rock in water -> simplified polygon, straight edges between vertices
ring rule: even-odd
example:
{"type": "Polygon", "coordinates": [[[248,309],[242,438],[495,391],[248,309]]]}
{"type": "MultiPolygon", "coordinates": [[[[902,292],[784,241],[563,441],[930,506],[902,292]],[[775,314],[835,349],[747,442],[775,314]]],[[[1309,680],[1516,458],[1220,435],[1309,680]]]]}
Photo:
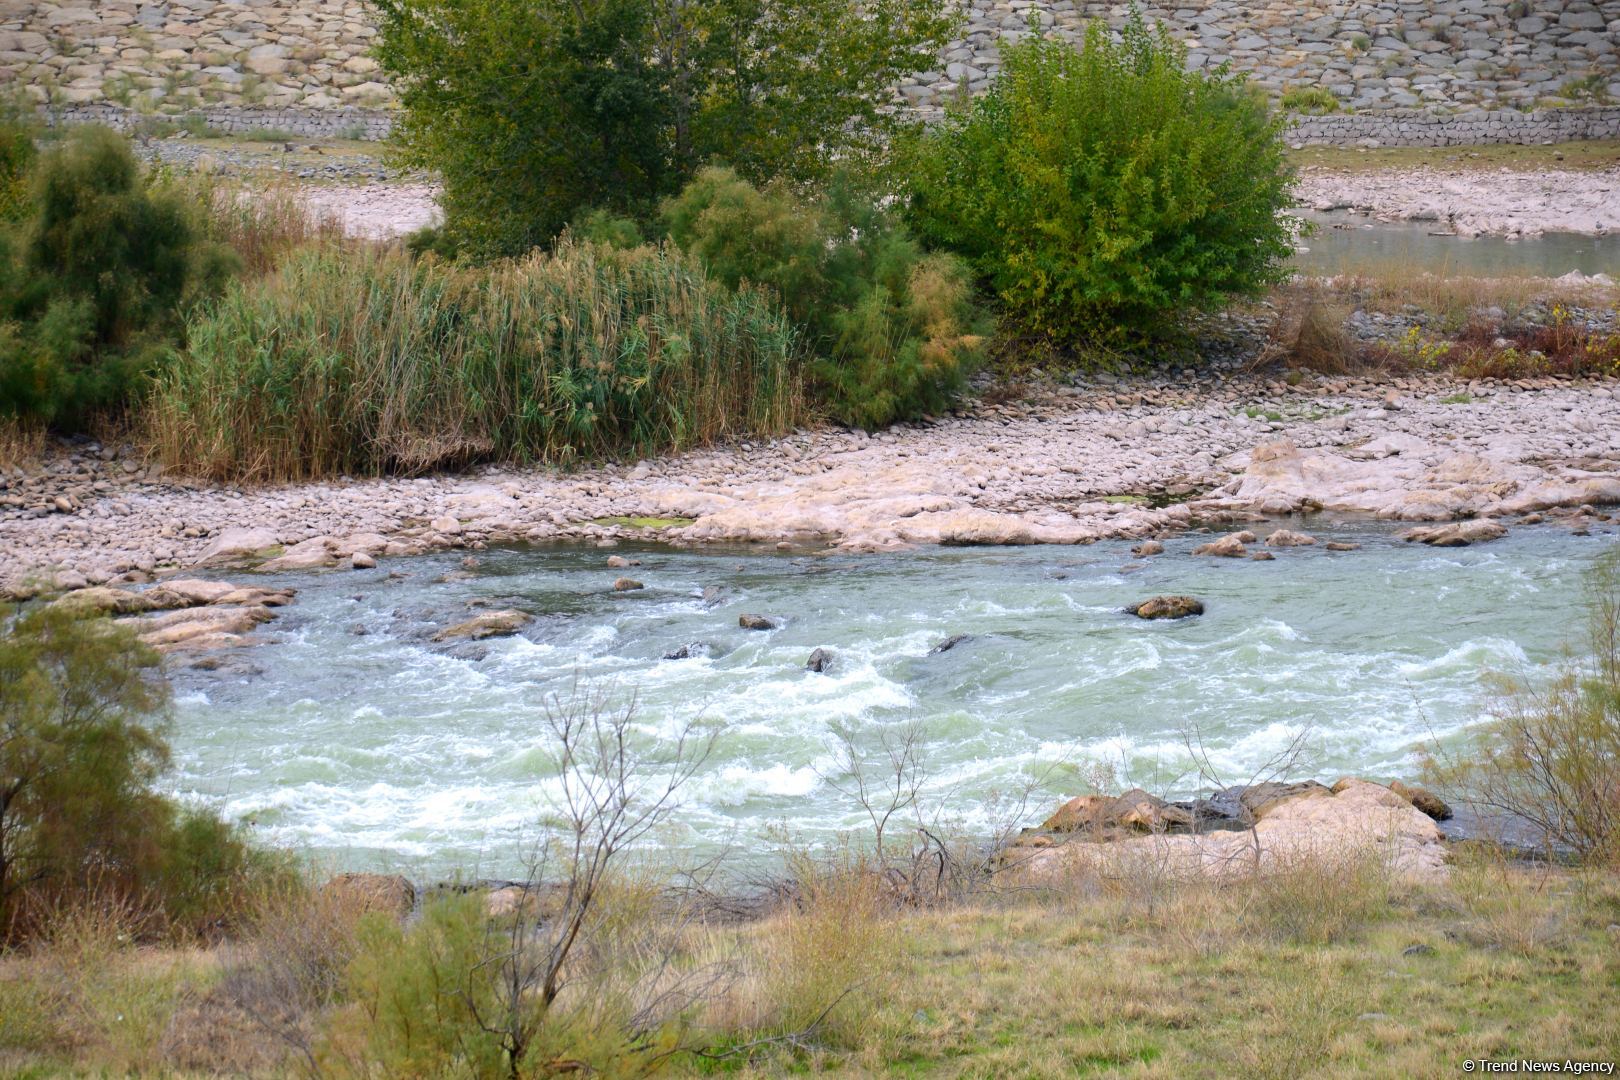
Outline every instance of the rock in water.
{"type": "Polygon", "coordinates": [[[1176,595],[1172,596],[1155,596],[1126,610],[1142,619],[1179,619],[1204,613],[1204,606],[1200,600],[1189,596],[1176,595]]]}
{"type": "Polygon", "coordinates": [[[968,634],[958,634],[950,637],[932,647],[929,652],[930,655],[941,654],[949,651],[957,646],[973,639],[974,635],[968,634]]]}
{"type": "Polygon", "coordinates": [[[751,630],[769,630],[776,629],[779,625],[778,621],[772,618],[757,614],[746,613],[739,616],[738,624],[741,628],[751,630]]]}
{"type": "Polygon", "coordinates": [[[644,588],[643,582],[627,577],[620,577],[613,582],[613,590],[617,592],[632,591],[640,590],[644,588]]]}
{"type": "Polygon", "coordinates": [[[377,567],[376,559],[371,555],[365,552],[357,551],[350,558],[351,568],[356,570],[365,569],[371,569],[377,567]]]}
{"type": "Polygon", "coordinates": [[[831,666],[833,661],[833,653],[823,648],[817,648],[812,653],[806,663],[807,670],[818,673],[826,672],[831,666]]]}
{"type": "Polygon", "coordinates": [[[1234,533],[1194,548],[1192,554],[1238,558],[1248,555],[1243,538],[1247,534],[1252,541],[1252,534],[1234,533]]]}
{"type": "Polygon", "coordinates": [[[1436,821],[1449,820],[1454,814],[1447,803],[1432,792],[1424,788],[1405,784],[1398,780],[1389,784],[1390,790],[1403,797],[1417,809],[1436,821]]]}
{"type": "Polygon", "coordinates": [[[706,655],[709,651],[707,644],[700,642],[693,642],[682,645],[662,655],[664,660],[680,660],[694,658],[706,655]]]}
{"type": "Polygon", "coordinates": [[[1317,541],[1315,537],[1305,533],[1284,529],[1278,529],[1269,534],[1264,541],[1268,547],[1287,547],[1315,545],[1317,541]]]}
{"type": "Polygon", "coordinates": [[[1163,553],[1165,549],[1162,543],[1156,540],[1147,540],[1132,547],[1132,554],[1138,557],[1146,557],[1163,553]]]}
{"type": "Polygon", "coordinates": [[[482,613],[445,629],[434,636],[434,641],[446,641],[459,639],[480,640],[487,638],[514,634],[530,621],[531,617],[524,612],[509,609],[482,613]]]}
{"type": "Polygon", "coordinates": [[[1409,542],[1414,541],[1437,547],[1458,547],[1497,539],[1507,534],[1507,528],[1490,519],[1475,519],[1447,525],[1428,527],[1416,527],[1400,533],[1400,538],[1409,542]]]}

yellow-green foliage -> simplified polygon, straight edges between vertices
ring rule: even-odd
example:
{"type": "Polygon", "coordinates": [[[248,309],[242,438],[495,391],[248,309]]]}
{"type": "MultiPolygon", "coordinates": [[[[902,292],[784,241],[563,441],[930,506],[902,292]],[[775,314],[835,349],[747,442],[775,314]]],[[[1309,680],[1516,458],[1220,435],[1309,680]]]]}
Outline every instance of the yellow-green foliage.
{"type": "Polygon", "coordinates": [[[779,433],[802,419],[795,335],[773,299],[758,288],[726,289],[679,252],[647,248],[622,251],[564,240],[551,252],[474,268],[390,251],[325,249],[300,252],[266,280],[239,284],[190,325],[190,350],[160,380],[151,405],[151,427],[165,461],[214,476],[265,478],[418,471],[483,459],[527,461],[666,451],[729,435],[779,433]]]}
{"type": "Polygon", "coordinates": [[[1017,329],[1065,344],[1079,340],[1112,343],[1177,332],[1184,310],[1234,294],[1249,294],[1282,277],[1292,242],[1278,212],[1289,206],[1291,177],[1277,123],[1235,76],[1186,70],[1185,49],[1162,29],[1155,35],[1134,15],[1118,43],[1100,18],[1089,26],[1083,50],[1035,35],[1004,51],[1004,69],[989,91],[920,136],[901,159],[909,193],[908,219],[923,240],[965,257],[1003,302],[1017,329]]]}
{"type": "Polygon", "coordinates": [[[766,284],[780,295],[815,355],[816,388],[827,410],[841,422],[872,428],[949,408],[978,359],[980,339],[971,334],[972,290],[967,268],[952,255],[926,254],[905,231],[844,176],[821,198],[804,199],[780,183],[761,190],[727,168],[707,168],[663,208],[672,242],[699,258],[717,279],[737,288],[745,283],[766,284]]]}
{"type": "Polygon", "coordinates": [[[124,628],[102,619],[85,619],[64,608],[46,606],[13,618],[0,632],[0,919],[0,944],[33,938],[63,913],[84,904],[122,906],[139,915],[143,931],[187,935],[215,933],[230,921],[245,887],[273,872],[273,862],[247,848],[231,828],[209,813],[185,808],[151,789],[168,762],[165,726],[168,695],[156,655],[124,628]]]}

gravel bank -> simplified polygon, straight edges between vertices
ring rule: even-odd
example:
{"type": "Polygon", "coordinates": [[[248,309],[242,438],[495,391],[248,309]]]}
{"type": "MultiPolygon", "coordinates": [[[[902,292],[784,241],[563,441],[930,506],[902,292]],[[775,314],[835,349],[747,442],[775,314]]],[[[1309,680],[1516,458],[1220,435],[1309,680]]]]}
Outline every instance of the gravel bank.
{"type": "Polygon", "coordinates": [[[672,542],[769,542],[877,550],[924,543],[1083,543],[1106,537],[1151,537],[1180,531],[1200,520],[1230,520],[1319,508],[1416,521],[1516,517],[1558,507],[1620,502],[1620,405],[1615,382],[1458,383],[1403,380],[1385,384],[1323,378],[1305,385],[1205,378],[1180,384],[1141,382],[1067,387],[1015,404],[981,406],[969,414],[870,435],[833,428],[803,432],[765,444],[741,443],[650,461],[576,471],[490,468],[456,476],[240,487],[181,482],[112,447],[56,447],[45,464],[0,473],[0,584],[16,589],[55,578],[64,583],[149,580],[151,573],[193,565],[232,530],[248,530],[260,563],[275,555],[273,569],[342,564],[355,550],[385,558],[438,548],[565,539],[608,542],[647,531],[609,518],[683,519],[662,529],[672,542]]]}

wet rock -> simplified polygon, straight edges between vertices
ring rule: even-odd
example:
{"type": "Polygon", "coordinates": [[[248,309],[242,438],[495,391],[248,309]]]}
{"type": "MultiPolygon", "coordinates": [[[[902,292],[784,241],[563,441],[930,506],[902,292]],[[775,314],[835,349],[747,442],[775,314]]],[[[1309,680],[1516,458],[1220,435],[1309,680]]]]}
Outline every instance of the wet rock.
{"type": "Polygon", "coordinates": [[[666,660],[680,660],[701,657],[709,654],[709,646],[704,642],[692,642],[680,646],[668,652],[664,653],[662,658],[666,660]]]}
{"type": "Polygon", "coordinates": [[[273,531],[263,528],[229,527],[220,532],[216,538],[199,554],[192,564],[198,567],[222,566],[260,560],[279,546],[278,537],[273,531]]]}
{"type": "Polygon", "coordinates": [[[700,595],[701,599],[706,606],[713,606],[721,602],[724,598],[724,591],[720,586],[711,585],[703,588],[700,595]]]}
{"type": "Polygon", "coordinates": [[[628,577],[620,577],[613,582],[613,590],[616,592],[621,592],[642,590],[644,586],[642,582],[628,577]]]}
{"type": "Polygon", "coordinates": [[[812,672],[821,673],[826,672],[831,666],[833,662],[833,655],[829,650],[822,648],[816,648],[806,662],[806,669],[812,672]]]}
{"type": "Polygon", "coordinates": [[[322,894],[333,900],[347,912],[358,914],[378,913],[402,920],[410,914],[416,903],[416,889],[404,876],[372,873],[343,873],[332,878],[322,886],[322,894]]]}
{"type": "Polygon", "coordinates": [[[974,639],[975,635],[963,633],[951,636],[932,647],[929,651],[929,655],[934,655],[946,653],[958,646],[974,639]]]}
{"type": "Polygon", "coordinates": [[[1195,597],[1180,595],[1155,596],[1126,610],[1140,618],[1149,620],[1166,619],[1179,619],[1203,614],[1205,610],[1203,603],[1195,597]]]}
{"type": "Polygon", "coordinates": [[[1329,541],[1324,546],[1325,550],[1337,552],[1345,552],[1359,550],[1361,546],[1360,543],[1336,541],[1329,541]]]}
{"type": "Polygon", "coordinates": [[[1192,827],[1193,815],[1139,788],[1127,792],[1116,799],[1106,811],[1106,823],[1133,831],[1157,833],[1192,827]]]}
{"type": "Polygon", "coordinates": [[[631,565],[630,560],[618,555],[611,555],[606,561],[606,566],[611,569],[620,569],[627,568],[631,565]]]}
{"type": "Polygon", "coordinates": [[[471,640],[475,641],[489,638],[514,634],[531,621],[531,615],[511,608],[497,611],[481,613],[445,629],[434,635],[433,641],[471,640]]]}
{"type": "Polygon", "coordinates": [[[1404,798],[1416,808],[1438,822],[1450,819],[1454,814],[1446,802],[1429,790],[1415,785],[1409,785],[1397,780],[1389,785],[1390,789],[1404,798]]]}
{"type": "Polygon", "coordinates": [[[1164,552],[1164,545],[1158,540],[1148,540],[1131,547],[1132,554],[1138,557],[1146,557],[1160,554],[1164,552]]]}
{"type": "Polygon", "coordinates": [[[1238,801],[1256,821],[1262,819],[1276,807],[1293,799],[1331,796],[1334,792],[1326,786],[1314,780],[1296,782],[1270,781],[1244,787],[1238,795],[1238,801]]]}
{"type": "Polygon", "coordinates": [[[1400,538],[1408,542],[1418,542],[1435,547],[1460,547],[1497,539],[1507,534],[1507,528],[1490,519],[1476,519],[1457,523],[1432,527],[1414,527],[1399,534],[1400,538]]]}
{"type": "Polygon", "coordinates": [[[1318,542],[1314,536],[1301,532],[1284,529],[1278,529],[1269,534],[1264,541],[1268,547],[1289,547],[1314,545],[1318,542]]]}
{"type": "Polygon", "coordinates": [[[350,556],[350,561],[351,569],[361,570],[362,569],[374,569],[377,565],[376,559],[371,555],[365,552],[358,551],[350,556]]]}
{"type": "Polygon", "coordinates": [[[1271,561],[1275,559],[1275,555],[1269,551],[1256,551],[1249,556],[1252,561],[1271,561]]]}
{"type": "Polygon", "coordinates": [[[749,630],[764,631],[776,629],[780,624],[777,619],[759,614],[746,613],[739,616],[738,623],[739,627],[749,630]]]}
{"type": "Polygon", "coordinates": [[[1194,548],[1192,554],[1196,555],[1240,558],[1249,555],[1241,536],[1248,535],[1252,538],[1252,534],[1234,533],[1194,548]]]}

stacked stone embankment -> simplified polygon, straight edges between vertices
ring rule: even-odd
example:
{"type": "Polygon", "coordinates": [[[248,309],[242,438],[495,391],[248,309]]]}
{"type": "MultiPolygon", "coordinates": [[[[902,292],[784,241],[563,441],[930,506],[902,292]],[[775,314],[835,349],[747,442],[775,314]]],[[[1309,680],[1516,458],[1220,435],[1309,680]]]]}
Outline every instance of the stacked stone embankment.
{"type": "MultiPolygon", "coordinates": [[[[1620,97],[1620,0],[1166,0],[1141,4],[1142,13],[1189,46],[1191,64],[1207,68],[1226,62],[1284,101],[1292,90],[1326,91],[1338,105],[1327,115],[1298,117],[1294,138],[1306,142],[1440,145],[1620,137],[1620,120],[1611,105],[1620,97]]],[[[147,116],[192,116],[227,132],[281,131],[300,136],[382,137],[388,132],[393,94],[370,52],[377,33],[365,0],[0,0],[0,82],[20,86],[60,122],[109,121],[125,126],[147,116]]],[[[933,117],[955,96],[981,92],[1000,69],[1002,47],[1029,34],[1032,22],[1043,32],[1077,42],[1092,19],[1121,25],[1131,6],[1082,0],[965,0],[963,36],[943,50],[937,69],[904,78],[897,89],[906,106],[933,117]]]]}

